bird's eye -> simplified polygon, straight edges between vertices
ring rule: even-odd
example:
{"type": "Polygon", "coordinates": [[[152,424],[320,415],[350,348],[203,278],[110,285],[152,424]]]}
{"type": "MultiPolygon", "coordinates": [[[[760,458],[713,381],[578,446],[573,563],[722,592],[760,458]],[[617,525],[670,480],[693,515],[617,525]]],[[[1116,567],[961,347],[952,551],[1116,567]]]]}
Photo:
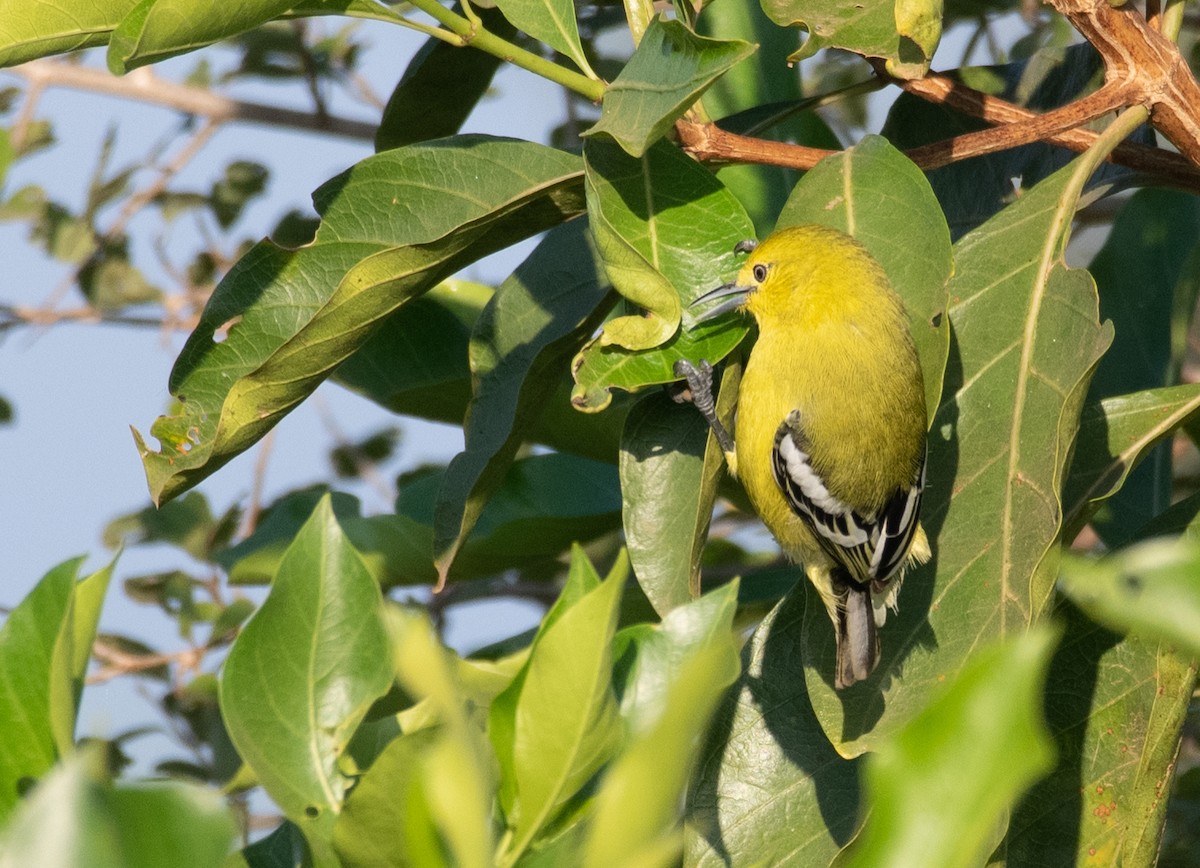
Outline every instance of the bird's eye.
{"type": "Polygon", "coordinates": [[[762,264],[758,264],[753,267],[753,276],[756,281],[761,283],[766,279],[768,270],[766,265],[762,264]]]}

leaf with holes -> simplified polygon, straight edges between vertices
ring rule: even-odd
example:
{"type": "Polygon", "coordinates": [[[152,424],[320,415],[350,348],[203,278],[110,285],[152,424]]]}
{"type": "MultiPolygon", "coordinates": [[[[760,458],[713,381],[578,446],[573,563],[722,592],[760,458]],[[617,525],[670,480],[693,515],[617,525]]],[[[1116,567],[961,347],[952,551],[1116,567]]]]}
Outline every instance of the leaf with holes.
{"type": "Polygon", "coordinates": [[[366,159],[318,189],[313,199],[322,221],[312,245],[289,251],[267,242],[256,245],[221,282],[175,364],[169,386],[182,405],[178,414],[158,418],[150,430],[162,445],[155,452],[135,433],[153,499],[161,503],[188,489],[254,443],[368,340],[385,318],[453,272],[491,252],[579,214],[583,209],[580,161],[570,154],[526,142],[479,136],[462,136],[385,152],[366,159]]]}
{"type": "Polygon", "coordinates": [[[888,73],[899,78],[915,78],[925,74],[941,36],[942,4],[939,0],[911,0],[899,4],[890,0],[865,0],[853,3],[830,3],[823,0],[763,0],[763,8],[771,19],[782,27],[802,27],[810,36],[792,57],[793,61],[810,57],[822,48],[838,48],[885,60],[888,73]]]}

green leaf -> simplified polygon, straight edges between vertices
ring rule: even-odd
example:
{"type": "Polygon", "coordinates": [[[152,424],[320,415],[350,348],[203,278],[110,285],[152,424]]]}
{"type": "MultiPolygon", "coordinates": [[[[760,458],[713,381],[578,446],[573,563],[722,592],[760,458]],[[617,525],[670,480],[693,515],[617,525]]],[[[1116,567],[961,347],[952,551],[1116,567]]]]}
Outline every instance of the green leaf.
{"type": "Polygon", "coordinates": [[[757,628],[743,652],[743,673],[715,719],[690,792],[684,864],[696,868],[729,865],[731,854],[748,854],[763,864],[826,865],[854,833],[859,807],[859,760],[842,759],[824,735],[805,691],[799,686],[804,678],[799,637],[806,604],[821,610],[822,604],[803,578],[797,588],[780,602],[757,628]]]}
{"type": "Polygon", "coordinates": [[[323,220],[312,245],[288,251],[264,241],[254,247],[220,283],[175,365],[169,386],[183,406],[178,415],[160,417],[150,429],[163,448],[154,453],[135,431],[153,499],[163,503],[192,486],[254,443],[370,337],[385,317],[453,272],[486,254],[559,223],[581,211],[579,160],[568,154],[526,142],[466,136],[384,152],[366,159],[317,190],[313,201],[323,220]]]}
{"type": "Polygon", "coordinates": [[[332,380],[396,413],[460,425],[471,393],[468,344],[473,325],[494,291],[489,287],[457,279],[449,279],[409,302],[384,320],[377,331],[333,373],[332,380]]]}
{"type": "Polygon", "coordinates": [[[1046,693],[1046,720],[1055,739],[1058,763],[1052,774],[1035,785],[1013,814],[1006,842],[997,855],[1011,866],[1080,864],[1151,865],[1156,862],[1173,769],[1179,748],[1181,729],[1196,680],[1196,664],[1170,648],[1132,636],[1122,639],[1088,621],[1071,605],[1060,611],[1067,624],[1065,637],[1051,664],[1046,693]]]}
{"type": "Polygon", "coordinates": [[[211,789],[174,782],[114,785],[103,779],[99,754],[81,753],[48,775],[18,808],[0,839],[0,868],[72,868],[86,864],[90,868],[157,868],[166,864],[183,868],[210,868],[221,863],[230,851],[235,831],[233,820],[220,795],[211,789]]]}
{"type": "Polygon", "coordinates": [[[1053,767],[1054,752],[1041,715],[1045,677],[1058,637],[1055,631],[1042,628],[976,652],[954,681],[868,759],[864,777],[872,810],[861,833],[835,865],[887,868],[922,864],[965,867],[984,864],[1014,803],[1029,786],[1053,767]]]}
{"type": "MultiPolygon", "coordinates": [[[[1200,251],[1200,199],[1193,195],[1171,190],[1143,189],[1135,193],[1119,212],[1104,246],[1088,267],[1098,285],[1101,318],[1114,321],[1115,340],[1098,367],[1089,392],[1091,400],[1172,385],[1179,380],[1172,336],[1177,310],[1189,321],[1195,305],[1194,294],[1184,291],[1184,281],[1194,279],[1195,263],[1189,267],[1188,259],[1200,251]]],[[[1106,544],[1113,548],[1127,540],[1133,530],[1169,505],[1172,485],[1170,446],[1163,445],[1123,479],[1118,492],[1111,496],[1100,513],[1091,516],[1091,525],[1106,544]]]]}
{"type": "MultiPolygon", "coordinates": [[[[586,542],[620,527],[621,494],[616,469],[610,464],[559,453],[528,456],[510,465],[475,523],[472,533],[456,557],[449,574],[451,580],[491,575],[513,567],[531,568],[550,559],[556,559],[575,542],[586,542]]],[[[433,524],[445,486],[445,473],[426,476],[401,489],[397,502],[397,513],[423,524],[433,524]]]]}
{"type": "MultiPolygon", "coordinates": [[[[723,643],[706,645],[685,659],[678,673],[668,682],[658,685],[665,701],[661,713],[626,749],[606,774],[597,796],[583,861],[584,866],[641,865],[675,865],[683,843],[679,828],[681,797],[701,747],[701,737],[725,689],[739,674],[738,658],[730,629],[725,629],[723,643]]],[[[732,603],[734,594],[725,594],[732,603]]]]}
{"type": "MultiPolygon", "coordinates": [[[[385,105],[375,139],[375,149],[380,151],[455,134],[490,87],[493,76],[502,62],[500,58],[486,52],[452,45],[441,39],[431,36],[413,57],[385,105]]],[[[484,29],[502,39],[510,39],[516,31],[498,11],[472,4],[473,11],[482,19],[484,29]]],[[[454,11],[461,15],[462,7],[456,4],[454,11]]]]}
{"type": "Polygon", "coordinates": [[[581,43],[572,0],[497,0],[496,4],[511,23],[518,29],[546,44],[575,63],[577,67],[592,79],[598,78],[588,63],[581,43]]]}
{"type": "MultiPolygon", "coordinates": [[[[1077,442],[1062,498],[1065,521],[1064,539],[1073,539],[1098,510],[1125,485],[1136,467],[1146,458],[1164,467],[1154,469],[1155,475],[1165,474],[1168,484],[1171,478],[1170,455],[1157,447],[1177,429],[1195,418],[1200,409],[1200,385],[1189,384],[1142,391],[1110,398],[1085,406],[1081,414],[1077,442]]],[[[1148,503],[1128,504],[1120,511],[1121,521],[1127,523],[1118,535],[1125,540],[1137,529],[1167,507],[1154,498],[1148,503]]]]}
{"type": "Polygon", "coordinates": [[[652,144],[666,134],[673,125],[720,76],[753,53],[757,47],[741,40],[719,40],[696,35],[684,23],[659,16],[652,19],[634,53],[605,93],[600,120],[583,135],[588,136],[603,134],[613,138],[631,157],[640,158],[652,144]]]}
{"type": "Polygon", "coordinates": [[[636,160],[613,145],[590,139],[584,146],[589,217],[594,238],[613,286],[634,305],[650,312],[645,316],[631,314],[608,321],[601,336],[583,349],[572,366],[576,382],[572,403],[586,411],[600,411],[608,405],[612,387],[632,391],[645,386],[675,381],[672,364],[681,358],[721,360],[744,337],[746,327],[707,323],[694,331],[679,331],[682,306],[735,274],[738,264],[732,246],[753,234],[753,226],[741,205],[710,173],[667,142],[658,143],[636,160]]]}
{"type": "Polygon", "coordinates": [[[334,828],[334,844],[339,857],[346,868],[404,868],[408,866],[448,866],[423,785],[424,759],[439,738],[434,730],[427,729],[392,740],[354,787],[334,828]]]}
{"type": "MultiPolygon", "coordinates": [[[[766,129],[755,124],[735,125],[733,115],[766,107],[778,116],[785,107],[793,110],[783,118],[773,118],[769,128],[770,135],[786,141],[830,149],[841,149],[841,144],[826,122],[812,109],[796,112],[793,107],[803,98],[800,76],[778,74],[799,45],[798,31],[780,28],[768,19],[759,3],[708,3],[695,23],[703,35],[742,39],[759,45],[758,51],[717,80],[703,96],[702,102],[710,117],[724,119],[721,126],[733,132],[761,135],[766,129]]],[[[759,237],[765,237],[774,226],[780,210],[800,176],[798,171],[780,167],[756,165],[733,165],[718,169],[717,178],[733,192],[752,217],[759,237]]]]}
{"type": "Polygon", "coordinates": [[[337,763],[349,738],[372,702],[386,691],[392,679],[378,587],[338,526],[329,499],[324,499],[288,550],[266,600],[240,633],[225,662],[220,692],[221,710],[233,742],[275,803],[303,830],[318,862],[332,858],[329,841],[349,783],[337,763]]]}
{"type": "Polygon", "coordinates": [[[1109,629],[1122,633],[1133,632],[1148,640],[1158,640],[1169,643],[1185,657],[1200,657],[1200,544],[1190,538],[1147,540],[1097,560],[1076,556],[1063,558],[1058,588],[1093,620],[1109,629]]]}
{"type": "Polygon", "coordinates": [[[898,612],[881,631],[882,661],[866,684],[837,694],[826,679],[833,666],[832,630],[824,611],[810,609],[805,624],[806,681],[825,731],[845,755],[868,750],[918,712],[932,688],[956,673],[977,645],[1025,630],[1047,610],[1056,576],[1062,523],[1060,490],[1089,377],[1111,338],[1111,328],[1099,325],[1094,284],[1086,271],[1068,269],[1060,256],[1068,221],[1059,218],[1075,205],[1062,199],[1072,168],[1066,169],[1030,190],[985,225],[962,238],[955,247],[957,271],[949,286],[954,337],[942,399],[930,435],[927,488],[921,518],[931,540],[934,561],[907,577],[898,612]]]}
{"type": "Polygon", "coordinates": [[[4,0],[0,5],[0,67],[12,66],[42,57],[70,52],[107,43],[113,30],[136,4],[137,0],[120,0],[99,4],[82,0],[67,0],[63,2],[30,4],[23,0],[4,0]]]}
{"type": "Polygon", "coordinates": [[[954,269],[948,227],[923,172],[884,139],[870,135],[840,154],[826,159],[808,172],[794,188],[778,218],[780,228],[809,222],[830,227],[850,235],[863,244],[884,269],[892,285],[904,300],[925,378],[926,404],[931,419],[941,400],[943,375],[950,346],[950,323],[945,315],[948,303],[947,284],[954,269]]]}
{"type": "MultiPolygon", "coordinates": [[[[734,635],[734,618],[737,613],[740,583],[735,579],[694,600],[687,601],[665,614],[658,625],[638,624],[622,629],[616,636],[617,682],[621,714],[631,732],[641,734],[651,731],[667,712],[669,686],[677,680],[690,661],[714,648],[735,653],[728,661],[712,667],[718,682],[727,668],[738,666],[736,647],[730,644],[734,635]]],[[[723,682],[722,687],[728,686],[738,673],[736,667],[723,682]]]]}
{"type": "Polygon", "coordinates": [[[239,513],[223,516],[218,520],[212,513],[206,496],[198,491],[158,508],[150,507],[116,518],[107,525],[103,533],[104,544],[110,548],[126,545],[139,545],[151,543],[168,543],[180,548],[199,561],[211,561],[214,548],[227,542],[239,513]]]}
{"type": "MultiPolygon", "coordinates": [[[[612,576],[559,608],[552,622],[540,629],[523,670],[494,707],[503,718],[511,712],[511,772],[516,794],[516,816],[509,816],[511,837],[499,862],[509,866],[527,850],[540,832],[614,753],[622,733],[612,682],[612,642],[627,570],[615,568],[612,576]]],[[[508,744],[497,745],[497,753],[508,754],[508,744]]]]}
{"type": "Polygon", "coordinates": [[[553,230],[494,294],[475,326],[469,347],[474,387],[464,426],[465,450],[452,460],[443,477],[434,512],[434,553],[440,576],[446,576],[459,550],[489,498],[503,482],[515,454],[563,381],[572,355],[595,330],[607,307],[608,288],[600,273],[582,220],[553,230]]]}
{"type": "MultiPolygon", "coordinates": [[[[664,393],[648,396],[635,405],[626,421],[619,464],[623,501],[623,521],[626,543],[637,581],[660,616],[699,595],[700,565],[724,460],[720,448],[709,435],[709,427],[693,405],[675,403],[664,393]]],[[[721,394],[726,396],[722,404],[730,403],[737,387],[735,382],[722,385],[721,394]]]]}
{"type": "Polygon", "coordinates": [[[819,0],[762,0],[763,9],[776,24],[785,27],[801,27],[810,35],[801,48],[793,56],[793,61],[810,57],[823,48],[840,48],[869,57],[884,58],[889,74],[901,78],[918,78],[926,72],[941,35],[942,3],[938,0],[914,0],[898,3],[891,0],[866,0],[854,3],[830,3],[819,0]]]}
{"type": "Polygon", "coordinates": [[[73,740],[73,726],[71,665],[74,656],[66,642],[73,638],[71,611],[72,591],[81,558],[63,563],[46,574],[24,600],[9,613],[0,632],[0,805],[0,819],[8,815],[16,805],[21,793],[51,768],[62,750],[69,748],[73,740]]]}
{"type": "MultiPolygon", "coordinates": [[[[517,796],[517,782],[515,770],[516,712],[522,688],[528,670],[527,661],[509,685],[496,697],[489,710],[488,733],[501,769],[498,796],[501,809],[507,815],[514,814],[517,796]]],[[[562,615],[584,596],[599,587],[601,579],[580,547],[576,544],[572,547],[570,563],[563,590],[543,618],[529,646],[529,653],[562,615]]]]}
{"type": "MultiPolygon", "coordinates": [[[[238,855],[244,859],[247,868],[306,868],[307,850],[302,832],[290,821],[284,820],[273,832],[244,848],[238,855]]],[[[240,862],[225,868],[241,868],[240,862]]]]}
{"type": "Polygon", "coordinates": [[[116,75],[122,75],[136,68],[189,52],[237,34],[245,32],[277,17],[295,5],[294,0],[248,0],[234,4],[225,3],[220,0],[143,0],[133,7],[112,33],[107,57],[109,69],[116,75]]]}
{"type": "MultiPolygon", "coordinates": [[[[393,612],[390,621],[395,669],[398,680],[412,695],[427,699],[443,724],[422,753],[419,763],[421,793],[427,805],[430,817],[445,841],[449,857],[445,862],[467,868],[484,868],[492,864],[493,847],[492,834],[493,769],[495,761],[478,726],[468,717],[467,708],[472,702],[458,678],[454,657],[439,643],[427,618],[409,613],[393,612]]],[[[416,828],[416,839],[425,849],[430,847],[428,831],[416,828]]],[[[411,864],[428,864],[416,858],[411,864]]]]}

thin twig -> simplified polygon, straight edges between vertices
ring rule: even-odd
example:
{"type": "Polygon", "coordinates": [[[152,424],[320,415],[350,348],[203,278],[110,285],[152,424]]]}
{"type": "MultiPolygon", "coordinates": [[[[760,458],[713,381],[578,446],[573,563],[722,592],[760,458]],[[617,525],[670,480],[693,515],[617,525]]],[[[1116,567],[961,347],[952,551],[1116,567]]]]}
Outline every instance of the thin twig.
{"type": "Polygon", "coordinates": [[[0,304],[0,331],[22,326],[48,326],[66,322],[100,323],[161,329],[164,324],[162,317],[142,317],[113,312],[104,311],[90,306],[71,309],[46,310],[42,308],[17,305],[0,304]]]}
{"type": "Polygon", "coordinates": [[[257,527],[263,508],[263,493],[265,485],[266,470],[273,450],[277,428],[271,428],[261,441],[255,463],[250,500],[242,523],[241,534],[243,538],[249,537],[257,527]]]}
{"type": "Polygon", "coordinates": [[[205,645],[167,653],[141,654],[132,654],[101,638],[97,638],[92,649],[93,656],[103,664],[102,668],[88,676],[87,683],[92,684],[104,683],[120,676],[149,670],[177,663],[183,671],[196,671],[212,646],[205,645]]]}
{"type": "Polygon", "coordinates": [[[200,116],[218,122],[244,122],[316,132],[373,142],[377,124],[340,117],[319,117],[308,112],[230,98],[208,90],[162,79],[146,67],[145,74],[116,77],[104,70],[50,60],[37,60],[6,70],[24,78],[33,87],[64,87],[157,105],[200,116]]]}

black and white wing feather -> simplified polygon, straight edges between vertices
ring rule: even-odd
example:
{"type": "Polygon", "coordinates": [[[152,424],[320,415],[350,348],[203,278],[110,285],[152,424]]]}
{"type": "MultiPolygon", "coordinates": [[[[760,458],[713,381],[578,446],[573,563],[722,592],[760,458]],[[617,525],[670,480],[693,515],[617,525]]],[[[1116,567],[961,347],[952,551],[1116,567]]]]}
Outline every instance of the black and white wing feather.
{"type": "Polygon", "coordinates": [[[809,524],[823,549],[857,581],[864,584],[868,582],[879,592],[904,563],[918,526],[918,515],[925,478],[925,456],[911,485],[898,488],[879,511],[868,514],[860,513],[830,493],[810,462],[808,441],[803,432],[799,411],[792,411],[777,431],[771,457],[774,477],[791,509],[809,524]]]}

